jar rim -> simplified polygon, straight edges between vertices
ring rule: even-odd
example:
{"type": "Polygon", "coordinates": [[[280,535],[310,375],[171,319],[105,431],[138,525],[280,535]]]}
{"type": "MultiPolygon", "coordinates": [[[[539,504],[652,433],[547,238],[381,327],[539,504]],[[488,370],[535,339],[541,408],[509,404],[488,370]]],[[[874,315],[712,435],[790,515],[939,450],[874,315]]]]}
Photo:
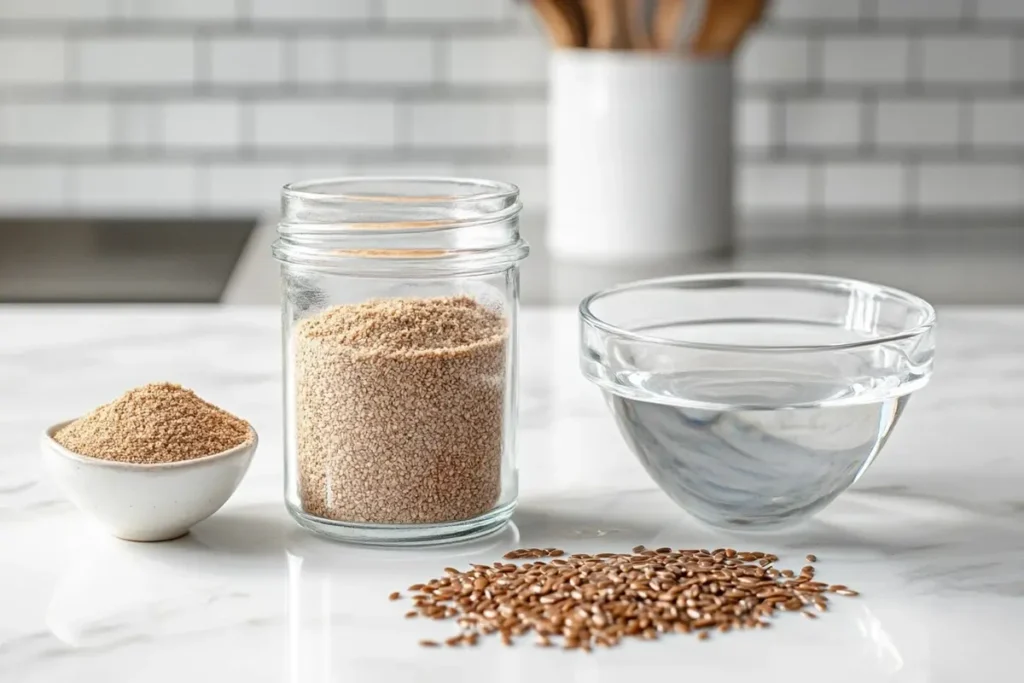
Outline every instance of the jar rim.
{"type": "Polygon", "coordinates": [[[282,236],[319,235],[352,235],[370,232],[378,235],[417,234],[432,234],[444,231],[505,222],[517,216],[522,209],[518,187],[510,183],[471,178],[421,176],[341,176],[333,178],[306,180],[290,183],[282,188],[281,217],[277,230],[282,236]]]}
{"type": "Polygon", "coordinates": [[[467,177],[425,176],[339,176],[298,181],[285,184],[282,189],[282,195],[286,198],[386,203],[391,202],[443,203],[466,203],[513,198],[518,197],[520,190],[516,185],[506,182],[467,177]],[[354,192],[322,192],[311,189],[318,187],[379,184],[405,183],[425,186],[481,188],[478,192],[457,195],[449,194],[403,196],[382,194],[369,194],[354,192]]]}
{"type": "Polygon", "coordinates": [[[274,253],[278,260],[335,270],[403,269],[425,273],[464,271],[498,267],[522,259],[529,249],[519,235],[517,216],[522,210],[518,186],[501,181],[433,176],[345,176],[301,181],[283,186],[282,207],[274,253]]]}

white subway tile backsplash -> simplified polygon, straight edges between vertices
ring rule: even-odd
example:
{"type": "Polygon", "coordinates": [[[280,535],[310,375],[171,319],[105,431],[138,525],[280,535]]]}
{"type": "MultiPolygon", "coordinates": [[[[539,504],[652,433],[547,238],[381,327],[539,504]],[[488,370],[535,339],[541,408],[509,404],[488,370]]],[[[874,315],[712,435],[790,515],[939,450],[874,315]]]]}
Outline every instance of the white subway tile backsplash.
{"type": "Polygon", "coordinates": [[[872,14],[882,20],[899,20],[954,21],[960,19],[964,13],[965,0],[879,0],[873,4],[873,10],[872,14]]]}
{"type": "Polygon", "coordinates": [[[909,76],[911,43],[907,37],[896,37],[858,36],[858,37],[837,37],[824,42],[823,49],[822,75],[824,81],[831,83],[886,84],[906,82],[909,76]]]}
{"type": "Polygon", "coordinates": [[[366,21],[372,14],[372,5],[381,0],[249,0],[251,7],[250,17],[257,22],[267,21],[278,22],[307,21],[311,20],[324,21],[366,21]]]}
{"type": "Polygon", "coordinates": [[[254,142],[257,147],[295,148],[300,149],[332,147],[373,148],[390,147],[395,144],[396,133],[395,114],[396,105],[389,100],[373,101],[350,100],[344,101],[290,99],[286,101],[258,101],[253,106],[253,126],[254,142]]]}
{"type": "Polygon", "coordinates": [[[499,86],[510,84],[545,84],[547,77],[548,49],[540,36],[515,36],[516,37],[470,38],[456,37],[448,42],[446,80],[458,84],[470,84],[499,86]]]}
{"type": "MultiPolygon", "coordinates": [[[[322,177],[317,174],[296,174],[295,164],[238,163],[230,164],[214,164],[203,170],[200,204],[206,207],[221,209],[234,209],[246,211],[273,211],[278,206],[283,185],[303,178],[322,177]]],[[[336,175],[333,171],[330,175],[336,175]]]]}
{"type": "Polygon", "coordinates": [[[813,100],[789,102],[785,107],[785,141],[788,146],[801,147],[839,148],[854,146],[861,142],[861,116],[862,104],[854,100],[813,100]]]}
{"type": "Polygon", "coordinates": [[[975,146],[1024,147],[1024,100],[1017,100],[977,101],[971,104],[971,141],[975,146]]]}
{"type": "Polygon", "coordinates": [[[108,146],[112,140],[112,106],[107,103],[22,103],[9,102],[0,104],[0,145],[7,147],[35,147],[76,149],[108,146]]]}
{"type": "Polygon", "coordinates": [[[300,38],[296,43],[296,80],[301,83],[350,83],[387,86],[425,84],[433,82],[437,78],[436,52],[432,41],[426,38],[350,37],[300,38]]]}
{"type": "Polygon", "coordinates": [[[875,143],[880,147],[953,147],[957,145],[961,124],[961,107],[957,102],[949,100],[917,100],[902,98],[883,98],[878,103],[875,127],[875,143]]]}
{"type": "Polygon", "coordinates": [[[297,83],[329,83],[341,81],[344,68],[343,62],[344,56],[344,39],[336,38],[306,37],[295,42],[295,70],[294,77],[297,83]]]}
{"type": "Polygon", "coordinates": [[[775,19],[796,20],[827,20],[834,21],[839,20],[856,21],[861,17],[863,10],[861,0],[775,0],[770,9],[770,16],[775,19]]]}
{"type": "Polygon", "coordinates": [[[166,104],[162,105],[162,142],[166,148],[205,148],[230,149],[238,147],[241,142],[241,107],[236,101],[193,101],[166,104]]]}
{"type": "Polygon", "coordinates": [[[734,126],[736,141],[739,147],[750,149],[766,148],[777,142],[774,138],[773,123],[773,106],[770,100],[764,99],[741,99],[736,102],[734,114],[734,126]]]}
{"type": "Polygon", "coordinates": [[[511,0],[382,0],[384,16],[387,20],[402,21],[442,22],[446,23],[461,22],[498,21],[510,14],[511,0]]]}
{"type": "Polygon", "coordinates": [[[411,135],[410,143],[416,147],[494,147],[503,148],[535,145],[543,145],[546,141],[546,107],[541,104],[510,103],[445,102],[415,104],[410,107],[411,135]]]}
{"type": "Polygon", "coordinates": [[[0,168],[0,214],[7,215],[20,213],[26,211],[43,211],[51,214],[64,206],[66,196],[65,191],[67,175],[66,165],[56,164],[2,164],[0,168]]]}
{"type": "Polygon", "coordinates": [[[292,176],[288,182],[302,181],[318,179],[327,179],[345,176],[396,175],[388,173],[380,174],[372,174],[364,171],[359,167],[340,160],[330,160],[328,161],[320,161],[298,162],[292,169],[292,176]]]}
{"type": "Polygon", "coordinates": [[[0,15],[6,20],[46,20],[63,21],[90,20],[95,21],[113,17],[115,10],[114,0],[4,0],[0,5],[0,15]]]}
{"type": "MultiPolygon", "coordinates": [[[[460,177],[472,177],[512,183],[520,188],[520,198],[527,213],[541,211],[550,204],[547,168],[543,165],[495,164],[466,164],[456,166],[454,174],[460,177]]],[[[530,234],[525,237],[530,240],[530,234]]]]}
{"type": "Polygon", "coordinates": [[[432,42],[426,39],[351,38],[343,41],[342,64],[344,81],[352,83],[377,84],[419,84],[432,82],[435,77],[435,52],[432,42]]]}
{"type": "Polygon", "coordinates": [[[743,165],[738,169],[737,180],[737,196],[743,209],[749,212],[804,211],[812,203],[811,196],[812,170],[809,165],[789,162],[773,162],[761,163],[756,162],[743,165]]]}
{"type": "Polygon", "coordinates": [[[121,14],[125,18],[137,20],[152,20],[156,21],[167,20],[234,20],[238,15],[240,0],[120,0],[121,14]]]}
{"type": "Polygon", "coordinates": [[[284,40],[277,38],[247,37],[214,38],[209,45],[209,67],[208,82],[220,84],[244,84],[281,82],[284,76],[284,40]]]}
{"type": "Polygon", "coordinates": [[[155,149],[159,147],[162,141],[162,123],[160,110],[158,105],[150,102],[122,102],[115,105],[114,146],[134,149],[155,149]]]}
{"type": "MultiPolygon", "coordinates": [[[[15,182],[24,170],[25,207],[50,202],[84,212],[156,208],[246,211],[274,208],[280,184],[303,176],[396,172],[478,175],[521,183],[528,207],[547,203],[545,87],[551,46],[529,2],[518,0],[0,0],[0,81],[0,148],[18,156],[0,155],[0,178],[15,182]],[[470,159],[504,159],[517,162],[470,163],[470,159]]],[[[1023,208],[1024,165],[1013,163],[1024,150],[1024,0],[772,0],[767,17],[736,55],[736,125],[738,208],[743,212],[936,212],[1023,208]]],[[[17,210],[17,192],[0,183],[0,213],[17,210]]]]}
{"type": "Polygon", "coordinates": [[[934,36],[922,38],[923,58],[923,80],[928,83],[1005,83],[1012,80],[1014,73],[1014,52],[1012,39],[999,36],[934,36]]]}
{"type": "Polygon", "coordinates": [[[159,212],[187,213],[194,209],[196,196],[195,168],[187,164],[173,164],[111,163],[78,165],[71,170],[72,181],[71,205],[78,210],[117,214],[159,212]]]}
{"type": "Polygon", "coordinates": [[[26,38],[2,37],[0,41],[0,85],[11,85],[60,84],[66,77],[65,41],[61,38],[24,37],[26,38]]]}
{"type": "Polygon", "coordinates": [[[367,176],[382,176],[405,177],[426,175],[451,177],[461,175],[456,169],[454,162],[447,159],[436,159],[424,161],[403,161],[362,163],[353,166],[352,172],[367,176]]]}
{"type": "Polygon", "coordinates": [[[974,0],[976,5],[976,17],[981,20],[1003,21],[1006,20],[1024,20],[1024,3],[1019,0],[974,0]]]}
{"type": "Polygon", "coordinates": [[[924,164],[917,170],[917,186],[916,190],[919,206],[922,211],[990,211],[995,212],[1021,208],[1024,204],[1024,168],[1016,164],[987,164],[964,162],[965,163],[924,164]]]}
{"type": "Polygon", "coordinates": [[[825,164],[823,178],[823,195],[825,210],[833,209],[850,212],[893,213],[905,207],[907,202],[906,192],[907,168],[897,163],[836,163],[825,164]]]}
{"type": "Polygon", "coordinates": [[[149,86],[192,83],[195,74],[194,45],[190,37],[149,36],[142,38],[108,36],[81,39],[77,46],[76,68],[78,81],[84,84],[127,85],[149,86]]]}
{"type": "Polygon", "coordinates": [[[744,43],[738,56],[738,79],[745,84],[783,84],[808,82],[810,75],[810,52],[807,38],[799,36],[777,36],[766,33],[755,35],[744,43]]]}

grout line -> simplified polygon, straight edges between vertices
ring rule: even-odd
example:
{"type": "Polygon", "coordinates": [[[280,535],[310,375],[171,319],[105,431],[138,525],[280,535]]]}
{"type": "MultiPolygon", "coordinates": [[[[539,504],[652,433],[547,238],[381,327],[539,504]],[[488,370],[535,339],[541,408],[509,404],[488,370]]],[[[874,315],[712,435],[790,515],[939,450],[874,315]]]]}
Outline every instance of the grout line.
{"type": "Polygon", "coordinates": [[[132,35],[141,38],[160,36],[185,36],[193,34],[198,30],[207,30],[219,36],[234,36],[271,37],[287,32],[298,31],[305,35],[325,37],[417,37],[443,35],[455,30],[463,35],[480,37],[515,36],[520,34],[509,34],[507,23],[483,22],[450,23],[446,22],[408,23],[377,23],[369,20],[307,19],[292,21],[257,20],[244,14],[224,19],[191,20],[170,18],[158,21],[145,19],[97,20],[74,22],[4,19],[0,24],[0,36],[11,35],[21,37],[79,35],[96,38],[104,38],[113,35],[132,35]]]}
{"type": "Polygon", "coordinates": [[[768,158],[780,160],[785,158],[787,145],[786,120],[786,112],[789,102],[784,98],[768,100],[772,104],[769,111],[770,141],[768,152],[768,158]]]}
{"type": "Polygon", "coordinates": [[[956,102],[959,121],[957,136],[957,145],[958,157],[965,160],[972,157],[972,152],[973,110],[971,106],[968,97],[964,97],[956,102]]]}
{"type": "Polygon", "coordinates": [[[128,128],[125,107],[132,106],[119,101],[115,98],[111,98],[107,103],[110,108],[110,119],[108,123],[110,138],[110,148],[113,150],[123,147],[128,146],[120,133],[128,128]]]}
{"type": "Polygon", "coordinates": [[[146,149],[157,151],[166,155],[168,149],[166,131],[166,119],[167,113],[164,108],[152,103],[146,103],[147,127],[147,133],[150,137],[150,141],[146,144],[146,149]]]}
{"type": "Polygon", "coordinates": [[[861,102],[860,121],[860,152],[866,156],[872,155],[877,147],[877,124],[880,105],[879,98],[875,92],[869,92],[861,102]]]}
{"type": "MultiPolygon", "coordinates": [[[[63,90],[68,84],[73,84],[79,82],[80,78],[80,71],[78,67],[80,62],[81,52],[81,41],[73,37],[69,37],[63,42],[64,49],[63,60],[64,82],[56,87],[63,90]]],[[[12,87],[9,92],[14,90],[12,87]]]]}
{"type": "Polygon", "coordinates": [[[412,138],[413,128],[413,119],[412,104],[402,98],[397,98],[394,104],[395,109],[394,114],[394,150],[404,157],[407,156],[414,146],[412,138]]]}
{"type": "Polygon", "coordinates": [[[962,0],[961,13],[959,20],[961,26],[966,29],[969,29],[978,18],[978,5],[976,0],[962,0]]]}
{"type": "Polygon", "coordinates": [[[1024,31],[1021,36],[1015,40],[1011,48],[1011,82],[1019,86],[1024,80],[1024,31]]]}
{"type": "Polygon", "coordinates": [[[435,86],[439,87],[447,81],[451,65],[451,55],[449,47],[449,43],[450,37],[445,39],[437,38],[433,39],[432,46],[434,61],[434,65],[432,77],[432,82],[435,86]]]}
{"type": "MultiPolygon", "coordinates": [[[[190,20],[169,18],[164,20],[137,19],[76,21],[44,20],[4,20],[0,25],[0,35],[32,36],[77,34],[92,37],[107,37],[113,34],[146,37],[162,35],[190,35],[203,28],[217,35],[233,35],[272,36],[293,31],[325,37],[408,37],[441,36],[454,32],[462,36],[487,37],[527,37],[529,33],[509,30],[516,25],[506,21],[426,22],[379,23],[372,19],[306,19],[294,21],[256,20],[246,13],[247,4],[243,3],[239,15],[234,17],[190,20]]],[[[896,37],[920,31],[933,35],[961,35],[971,37],[1017,37],[1024,28],[1024,19],[982,20],[962,16],[940,20],[916,19],[879,21],[865,14],[859,21],[835,20],[796,20],[774,21],[760,29],[763,34],[781,37],[801,37],[814,33],[843,37],[871,35],[896,37]]]]}
{"type": "Polygon", "coordinates": [[[919,182],[920,178],[920,162],[912,157],[909,157],[904,165],[906,171],[903,190],[905,195],[906,207],[904,212],[907,220],[912,220],[919,216],[920,210],[919,182]]]}
{"type": "MultiPolygon", "coordinates": [[[[250,96],[265,99],[285,99],[297,96],[308,99],[389,99],[399,96],[425,101],[475,100],[504,102],[515,101],[544,101],[547,94],[546,82],[495,84],[469,84],[427,81],[422,83],[402,83],[378,85],[359,83],[299,83],[293,84],[257,83],[216,83],[217,94],[227,97],[250,96]]],[[[846,84],[823,83],[813,87],[808,81],[797,83],[742,83],[738,91],[745,97],[769,97],[847,99],[864,97],[869,94],[880,97],[897,97],[911,94],[923,100],[943,100],[963,96],[966,88],[972,97],[985,98],[1024,96],[1024,82],[937,82],[925,83],[912,79],[906,82],[846,84]]],[[[65,52],[66,68],[74,72],[65,84],[3,84],[3,98],[10,101],[67,101],[105,99],[116,96],[129,100],[150,101],[194,96],[196,88],[194,83],[158,85],[147,83],[76,83],[76,47],[69,41],[70,51],[65,52]]],[[[197,59],[196,72],[206,69],[197,59]]]]}
{"type": "Polygon", "coordinates": [[[239,147],[239,156],[244,160],[251,157],[252,151],[256,149],[255,130],[255,106],[253,101],[248,99],[243,98],[238,100],[238,105],[239,147]]]}
{"type": "Polygon", "coordinates": [[[210,95],[212,76],[212,52],[211,37],[201,30],[193,38],[193,55],[194,63],[192,89],[195,95],[210,95]]]}
{"type": "Polygon", "coordinates": [[[72,208],[73,200],[76,193],[76,175],[74,167],[62,164],[61,192],[62,196],[62,205],[67,208],[72,208]]]}
{"type": "Polygon", "coordinates": [[[235,25],[241,28],[251,28],[253,24],[253,0],[235,0],[235,25]]]}
{"type": "MultiPolygon", "coordinates": [[[[524,36],[519,32],[509,32],[517,23],[504,18],[496,21],[474,20],[464,22],[416,21],[385,22],[374,17],[349,19],[335,18],[288,20],[256,19],[251,16],[251,3],[247,0],[239,0],[236,17],[188,20],[171,18],[160,20],[124,18],[120,20],[104,19],[74,20],[20,19],[5,18],[0,25],[0,35],[11,34],[20,36],[48,34],[64,35],[71,32],[104,38],[112,33],[146,36],[165,34],[191,34],[201,27],[223,34],[273,34],[295,30],[308,34],[339,37],[378,35],[401,36],[441,35],[454,31],[466,36],[524,36]]],[[[898,36],[913,30],[936,34],[1015,37],[1024,29],[1024,19],[982,20],[968,14],[969,10],[960,16],[949,19],[889,19],[881,21],[870,13],[876,2],[898,2],[898,0],[868,0],[860,20],[825,19],[773,19],[761,29],[763,33],[781,36],[800,37],[812,32],[820,32],[840,36],[859,36],[864,34],[898,36]]]]}
{"type": "Polygon", "coordinates": [[[822,219],[827,215],[825,192],[825,164],[823,159],[819,158],[810,164],[808,182],[808,188],[809,200],[808,213],[813,222],[820,225],[823,223],[822,219]]]}
{"type": "Polygon", "coordinates": [[[820,93],[825,82],[824,71],[824,36],[820,33],[815,33],[807,35],[807,58],[809,67],[808,70],[807,84],[810,91],[820,93]]]}
{"type": "Polygon", "coordinates": [[[906,86],[907,94],[924,94],[926,90],[924,83],[924,37],[921,35],[910,35],[908,42],[908,80],[906,86]]]}
{"type": "Polygon", "coordinates": [[[282,76],[284,80],[281,84],[282,90],[293,96],[298,90],[300,81],[299,66],[299,59],[298,55],[300,35],[297,32],[293,32],[286,36],[281,36],[282,45],[281,61],[282,59],[282,76]]]}
{"type": "MultiPolygon", "coordinates": [[[[398,96],[424,101],[476,100],[490,102],[545,101],[547,86],[543,84],[513,84],[508,86],[476,85],[426,82],[376,86],[357,83],[298,83],[292,84],[258,83],[246,84],[217,83],[216,90],[218,95],[229,97],[249,96],[264,99],[287,99],[298,97],[305,99],[366,100],[389,100],[398,96]]],[[[68,101],[106,99],[117,96],[127,100],[150,101],[170,100],[197,95],[197,84],[208,90],[213,86],[195,74],[207,68],[198,64],[193,74],[194,82],[185,84],[174,83],[164,86],[155,86],[147,84],[76,84],[29,86],[25,87],[14,84],[3,84],[3,98],[9,101],[68,101]]]]}
{"type": "MultiPolygon", "coordinates": [[[[256,153],[261,160],[272,162],[292,161],[310,163],[342,157],[353,163],[432,163],[440,160],[468,164],[499,164],[545,166],[547,159],[547,147],[543,145],[509,147],[500,145],[473,148],[442,146],[390,146],[371,149],[340,146],[263,146],[244,142],[236,148],[214,149],[195,147],[166,148],[154,143],[150,148],[124,149],[119,158],[144,163],[196,162],[201,161],[230,163],[252,159],[256,153]]],[[[965,159],[958,146],[886,146],[866,153],[856,147],[838,147],[808,146],[786,148],[783,155],[770,148],[756,147],[737,148],[737,160],[741,163],[781,162],[794,163],[811,163],[824,160],[839,163],[876,162],[883,163],[905,163],[909,154],[922,163],[956,163],[969,162],[1003,165],[1024,165],[1024,148],[989,145],[970,148],[969,158],[965,159]]],[[[0,160],[4,163],[99,163],[109,159],[111,150],[106,148],[58,149],[50,147],[20,147],[0,145],[0,160]]],[[[252,134],[242,132],[243,141],[252,134]]],[[[242,113],[249,112],[243,105],[242,113]]]]}
{"type": "Polygon", "coordinates": [[[193,184],[192,191],[193,200],[192,204],[193,208],[197,210],[210,208],[210,199],[209,186],[210,170],[208,162],[201,162],[194,166],[192,174],[192,180],[193,184]]]}
{"type": "Polygon", "coordinates": [[[861,0],[860,7],[861,14],[860,21],[860,27],[867,29],[872,29],[877,28],[879,21],[879,4],[880,0],[861,0]]]}
{"type": "MultiPolygon", "coordinates": [[[[263,161],[279,163],[313,163],[341,158],[354,163],[432,163],[441,160],[452,163],[545,166],[547,159],[547,148],[541,145],[526,147],[488,147],[472,149],[439,146],[431,147],[407,147],[400,149],[393,146],[371,150],[338,146],[320,146],[270,147],[244,143],[233,149],[213,149],[197,147],[166,149],[126,149],[117,157],[122,160],[144,163],[187,163],[196,162],[231,163],[258,158],[263,161]]],[[[56,150],[44,147],[24,148],[0,147],[0,159],[4,163],[101,163],[111,159],[110,150],[105,148],[84,148],[76,150],[56,150]]]]}
{"type": "Polygon", "coordinates": [[[378,0],[371,0],[369,4],[369,14],[367,18],[368,24],[375,28],[382,29],[386,26],[387,22],[382,1],[378,0]]]}

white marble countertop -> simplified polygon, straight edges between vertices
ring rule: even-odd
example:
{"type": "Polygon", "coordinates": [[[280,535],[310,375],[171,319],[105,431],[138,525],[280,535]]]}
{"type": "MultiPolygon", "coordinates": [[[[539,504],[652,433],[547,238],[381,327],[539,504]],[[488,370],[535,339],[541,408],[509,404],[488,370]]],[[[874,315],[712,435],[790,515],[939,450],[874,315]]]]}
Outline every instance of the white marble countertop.
{"type": "Polygon", "coordinates": [[[1017,426],[1024,415],[1024,309],[941,309],[937,372],[933,383],[914,399],[885,451],[869,473],[807,527],[774,538],[739,539],[700,528],[655,488],[619,439],[598,395],[577,373],[573,310],[527,310],[522,319],[521,504],[511,529],[469,546],[411,551],[368,549],[327,543],[293,526],[282,504],[278,312],[269,308],[7,308],[0,310],[0,682],[265,681],[296,683],[393,680],[610,681],[653,672],[722,680],[938,683],[1014,679],[1024,664],[1024,463],[1017,426]],[[683,547],[739,546],[778,553],[784,566],[799,567],[808,551],[819,555],[819,577],[859,588],[863,597],[841,601],[818,621],[780,617],[771,630],[724,635],[705,642],[681,636],[589,654],[489,642],[473,650],[428,650],[417,646],[418,638],[447,636],[453,625],[402,619],[406,605],[387,601],[388,592],[439,574],[442,567],[493,560],[514,546],[557,546],[576,552],[622,551],[638,544],[683,547]],[[176,542],[138,545],[116,540],[93,528],[56,491],[42,473],[35,444],[43,427],[109,400],[131,386],[155,380],[175,380],[250,420],[261,434],[260,452],[238,492],[221,511],[176,542]]]}

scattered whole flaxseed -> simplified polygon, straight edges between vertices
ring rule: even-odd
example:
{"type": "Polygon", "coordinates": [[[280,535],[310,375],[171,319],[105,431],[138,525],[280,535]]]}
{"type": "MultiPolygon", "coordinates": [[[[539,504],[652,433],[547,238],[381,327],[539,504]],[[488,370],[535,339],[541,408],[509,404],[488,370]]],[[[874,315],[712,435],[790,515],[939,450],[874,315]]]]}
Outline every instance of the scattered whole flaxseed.
{"type": "Polygon", "coordinates": [[[521,549],[510,551],[503,556],[504,559],[520,559],[535,558],[558,557],[565,553],[561,550],[556,548],[538,549],[521,549]]]}
{"type": "Polygon", "coordinates": [[[172,383],[152,383],[130,390],[117,399],[68,424],[54,435],[54,440],[68,450],[78,454],[99,459],[138,464],[158,464],[190,460],[224,452],[252,440],[254,432],[248,423],[201,399],[192,391],[172,383]]]}
{"type": "Polygon", "coordinates": [[[708,639],[712,628],[724,634],[734,630],[769,627],[769,620],[781,611],[797,612],[811,620],[819,616],[805,609],[813,606],[820,612],[827,611],[826,591],[854,597],[858,593],[841,584],[832,585],[762,566],[761,560],[778,561],[775,555],[760,553],[739,553],[732,549],[700,550],[647,549],[638,545],[632,553],[573,554],[564,559],[548,548],[541,551],[553,561],[536,560],[536,548],[508,552],[506,559],[530,559],[521,565],[496,561],[493,565],[474,564],[466,572],[447,567],[442,577],[412,586],[415,612],[436,619],[456,618],[462,640],[475,644],[478,635],[498,635],[503,644],[510,647],[517,638],[532,632],[541,648],[555,645],[554,639],[561,638],[561,648],[590,652],[593,646],[614,647],[627,637],[655,640],[668,633],[695,633],[700,640],[708,639]]]}
{"type": "Polygon", "coordinates": [[[330,308],[297,324],[294,338],[296,442],[300,501],[305,512],[323,518],[347,522],[393,524],[450,522],[477,517],[497,505],[501,493],[504,407],[508,334],[504,315],[464,296],[384,299],[330,308]]]}

